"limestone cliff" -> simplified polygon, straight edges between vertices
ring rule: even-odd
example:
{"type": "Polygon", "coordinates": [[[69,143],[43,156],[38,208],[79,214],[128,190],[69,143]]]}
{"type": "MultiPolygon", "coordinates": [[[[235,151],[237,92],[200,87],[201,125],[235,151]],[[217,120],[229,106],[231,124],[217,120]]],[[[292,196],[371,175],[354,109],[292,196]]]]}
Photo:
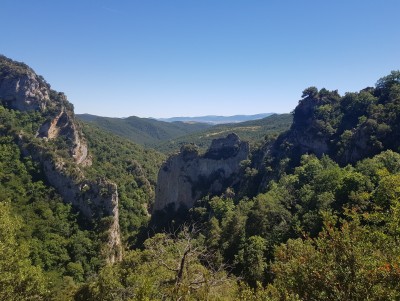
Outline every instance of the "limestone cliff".
{"type": "Polygon", "coordinates": [[[68,139],[69,145],[69,152],[71,156],[77,164],[85,166],[91,165],[91,159],[88,154],[88,150],[86,141],[83,137],[81,130],[79,129],[72,113],[62,107],[55,117],[45,122],[39,129],[37,135],[38,137],[50,139],[55,139],[62,136],[68,139]]]}
{"type": "Polygon", "coordinates": [[[81,173],[73,177],[66,173],[62,160],[53,160],[45,159],[42,163],[46,175],[50,184],[57,189],[62,196],[65,202],[70,203],[79,209],[87,218],[99,220],[104,217],[111,217],[111,221],[108,225],[108,233],[107,246],[103,252],[109,263],[122,260],[122,251],[119,224],[118,196],[117,185],[104,179],[99,179],[96,181],[87,181],[81,173]]]}
{"type": "Polygon", "coordinates": [[[25,64],[13,61],[3,56],[0,56],[0,99],[10,108],[21,111],[36,110],[44,111],[50,102],[51,102],[49,93],[50,87],[42,78],[36,75],[34,71],[25,64]]]}
{"type": "Polygon", "coordinates": [[[236,134],[230,134],[226,138],[216,139],[204,155],[200,155],[194,146],[183,146],[180,153],[169,158],[162,166],[159,172],[158,177],[155,202],[154,207],[154,211],[161,210],[167,207],[173,206],[175,210],[182,206],[191,208],[196,200],[200,199],[208,194],[219,194],[225,191],[229,187],[236,185],[240,180],[239,176],[240,170],[240,162],[247,159],[249,154],[249,146],[247,142],[242,142],[236,134]]]}
{"type": "Polygon", "coordinates": [[[29,155],[35,160],[41,163],[43,170],[48,182],[58,191],[66,203],[70,203],[89,219],[99,220],[105,217],[110,217],[108,224],[108,238],[104,252],[108,261],[113,262],[121,259],[121,245],[119,225],[118,194],[116,185],[104,179],[93,181],[86,181],[82,167],[91,165],[91,158],[88,153],[87,143],[79,125],[75,119],[72,105],[68,101],[65,95],[52,90],[42,77],[35,74],[33,70],[24,64],[13,61],[0,55],[0,103],[7,108],[26,112],[33,111],[40,112],[43,121],[37,130],[36,141],[22,133],[16,137],[24,155],[29,155]],[[60,146],[56,143],[58,140],[63,141],[60,146]]]}

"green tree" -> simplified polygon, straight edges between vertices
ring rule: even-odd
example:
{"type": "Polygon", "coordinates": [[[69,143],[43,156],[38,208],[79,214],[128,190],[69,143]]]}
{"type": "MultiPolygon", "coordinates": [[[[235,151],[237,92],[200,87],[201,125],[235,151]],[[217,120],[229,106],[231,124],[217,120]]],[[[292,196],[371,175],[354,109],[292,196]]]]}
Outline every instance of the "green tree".
{"type": "Polygon", "coordinates": [[[327,300],[331,301],[358,300],[397,300],[400,296],[400,272],[399,263],[400,248],[396,237],[385,234],[385,229],[373,227],[362,226],[358,215],[351,214],[352,220],[348,221],[340,221],[326,214],[324,229],[317,239],[291,240],[276,249],[276,262],[271,266],[276,278],[273,283],[273,287],[279,292],[280,300],[285,300],[286,293],[297,294],[304,300],[327,300]],[[336,227],[339,222],[340,227],[336,227]]]}
{"type": "Polygon", "coordinates": [[[316,98],[318,95],[318,89],[316,87],[312,86],[313,87],[310,87],[306,89],[302,92],[302,98],[316,98]]]}
{"type": "Polygon", "coordinates": [[[46,284],[47,282],[41,269],[32,265],[29,256],[29,250],[27,245],[21,241],[17,241],[16,236],[22,223],[16,218],[11,215],[10,206],[6,203],[0,202],[0,290],[0,299],[5,301],[12,300],[44,300],[48,293],[46,284]]]}
{"type": "Polygon", "coordinates": [[[266,267],[266,262],[264,254],[266,250],[266,243],[265,239],[259,236],[250,236],[246,241],[244,245],[242,250],[240,250],[236,258],[236,264],[242,266],[243,274],[244,278],[252,287],[256,287],[257,282],[263,283],[264,279],[264,275],[266,267]]]}

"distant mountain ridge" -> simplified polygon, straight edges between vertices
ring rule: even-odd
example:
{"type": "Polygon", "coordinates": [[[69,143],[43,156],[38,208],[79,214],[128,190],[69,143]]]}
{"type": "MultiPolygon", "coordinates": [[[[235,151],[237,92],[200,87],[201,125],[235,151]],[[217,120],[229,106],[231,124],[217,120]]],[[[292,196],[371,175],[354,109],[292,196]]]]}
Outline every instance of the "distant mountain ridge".
{"type": "Polygon", "coordinates": [[[198,122],[212,124],[217,124],[236,123],[261,119],[272,115],[275,113],[259,113],[261,114],[247,115],[241,115],[225,116],[209,115],[205,116],[189,117],[181,117],[161,118],[156,119],[158,120],[168,122],[174,122],[178,121],[183,122],[198,122]]]}

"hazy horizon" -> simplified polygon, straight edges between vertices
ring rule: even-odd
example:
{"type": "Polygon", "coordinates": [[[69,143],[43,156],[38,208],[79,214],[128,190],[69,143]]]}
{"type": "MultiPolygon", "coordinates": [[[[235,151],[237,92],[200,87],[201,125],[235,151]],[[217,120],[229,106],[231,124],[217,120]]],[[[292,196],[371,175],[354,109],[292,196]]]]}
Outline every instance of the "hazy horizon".
{"type": "Polygon", "coordinates": [[[126,116],[111,116],[99,115],[86,112],[84,113],[76,113],[74,114],[83,115],[90,115],[109,118],[118,118],[123,119],[131,117],[147,118],[152,119],[162,120],[164,119],[185,118],[191,118],[212,117],[225,117],[246,116],[252,116],[266,114],[288,114],[291,112],[276,113],[278,112],[265,112],[250,114],[240,114],[226,115],[208,114],[204,115],[184,116],[173,116],[163,117],[143,116],[132,115],[126,116]]]}

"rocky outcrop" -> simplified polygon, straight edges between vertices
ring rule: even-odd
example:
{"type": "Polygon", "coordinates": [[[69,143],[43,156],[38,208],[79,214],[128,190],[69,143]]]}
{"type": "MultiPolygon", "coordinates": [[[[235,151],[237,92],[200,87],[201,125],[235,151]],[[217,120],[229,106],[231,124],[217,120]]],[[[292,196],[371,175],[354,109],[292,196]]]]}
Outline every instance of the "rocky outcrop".
{"type": "Polygon", "coordinates": [[[298,149],[298,153],[315,153],[318,157],[328,153],[329,149],[330,134],[323,132],[326,130],[318,123],[321,122],[315,118],[316,111],[321,104],[320,100],[310,97],[309,98],[303,99],[296,108],[291,128],[287,136],[287,141],[298,149]]]}
{"type": "Polygon", "coordinates": [[[119,201],[118,196],[117,185],[104,179],[99,179],[96,181],[87,181],[78,168],[74,168],[75,173],[74,177],[68,174],[66,169],[62,160],[55,161],[48,158],[42,161],[43,169],[49,182],[63,197],[64,202],[69,203],[78,208],[81,213],[88,218],[92,219],[99,220],[105,217],[110,217],[107,227],[107,247],[104,252],[108,262],[113,263],[122,259],[122,248],[120,236],[119,219],[119,211],[118,207],[119,201]]]}
{"type": "Polygon", "coordinates": [[[60,112],[54,118],[49,120],[42,125],[38,131],[37,136],[38,137],[49,139],[55,139],[61,136],[66,137],[69,144],[69,153],[76,163],[85,166],[91,165],[91,159],[88,155],[88,151],[87,144],[80,130],[77,126],[75,121],[71,114],[63,107],[60,112]]]}
{"type": "Polygon", "coordinates": [[[249,154],[249,146],[247,142],[242,142],[236,134],[230,134],[225,138],[217,139],[213,141],[211,146],[204,155],[199,155],[196,147],[192,145],[182,147],[180,153],[169,158],[162,166],[159,172],[158,177],[155,202],[153,211],[162,210],[171,206],[177,209],[181,206],[191,208],[196,201],[209,194],[212,195],[223,193],[227,188],[236,185],[240,180],[239,176],[240,170],[240,162],[247,159],[249,154]]]}
{"type": "Polygon", "coordinates": [[[42,113],[47,117],[47,121],[39,128],[37,136],[42,138],[53,139],[63,136],[68,143],[69,153],[77,164],[86,165],[90,165],[91,161],[88,156],[87,145],[82,133],[75,120],[72,106],[63,93],[58,93],[50,88],[50,86],[42,77],[37,75],[34,71],[25,64],[13,61],[3,56],[0,56],[0,103],[11,109],[22,111],[38,111],[42,113]]]}
{"type": "Polygon", "coordinates": [[[88,148],[81,129],[75,119],[72,105],[68,101],[65,95],[50,89],[50,85],[46,83],[42,77],[35,74],[33,70],[24,64],[13,61],[0,55],[0,104],[10,109],[22,111],[38,111],[46,121],[38,128],[36,137],[42,139],[37,143],[25,138],[24,133],[20,133],[17,138],[23,153],[31,156],[35,160],[41,163],[43,170],[48,182],[59,192],[65,202],[71,204],[76,208],[87,218],[92,221],[101,222],[106,221],[106,230],[107,234],[106,247],[104,251],[106,259],[111,263],[122,259],[122,251],[119,224],[118,197],[117,185],[104,179],[93,181],[86,180],[81,167],[91,165],[91,159],[88,153],[88,148]],[[49,150],[47,141],[61,139],[63,150],[67,155],[60,156],[55,152],[49,150]]]}
{"type": "Polygon", "coordinates": [[[49,101],[50,101],[49,92],[50,87],[43,79],[35,74],[33,70],[24,64],[12,61],[0,55],[0,99],[10,108],[21,111],[36,110],[44,111],[49,101]]]}

